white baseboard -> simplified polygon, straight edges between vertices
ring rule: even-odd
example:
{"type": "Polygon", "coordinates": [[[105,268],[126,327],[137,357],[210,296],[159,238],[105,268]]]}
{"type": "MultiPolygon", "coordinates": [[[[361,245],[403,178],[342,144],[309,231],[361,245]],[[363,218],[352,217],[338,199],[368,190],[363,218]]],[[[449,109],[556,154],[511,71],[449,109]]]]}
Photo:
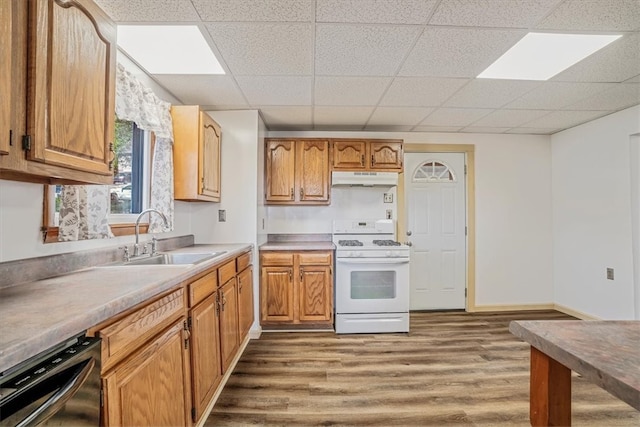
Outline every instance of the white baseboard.
{"type": "Polygon", "coordinates": [[[602,320],[602,319],[596,316],[589,315],[579,311],[563,306],[559,304],[554,304],[554,309],[561,312],[575,317],[584,320],[602,320]]]}
{"type": "Polygon", "coordinates": [[[503,311],[522,311],[545,310],[551,310],[556,308],[552,302],[547,304],[522,304],[500,305],[488,305],[480,306],[476,305],[472,311],[471,310],[468,312],[490,312],[494,311],[498,312],[503,311]]]}

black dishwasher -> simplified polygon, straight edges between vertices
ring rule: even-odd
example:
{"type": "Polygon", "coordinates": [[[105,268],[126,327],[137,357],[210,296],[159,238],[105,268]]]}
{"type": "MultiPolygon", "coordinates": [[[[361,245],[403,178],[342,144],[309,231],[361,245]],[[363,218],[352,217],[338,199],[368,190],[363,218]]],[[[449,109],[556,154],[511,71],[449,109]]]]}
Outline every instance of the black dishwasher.
{"type": "Polygon", "coordinates": [[[32,358],[0,374],[0,426],[32,426],[39,425],[62,426],[99,426],[100,419],[100,339],[80,336],[68,340],[51,349],[32,358]]]}

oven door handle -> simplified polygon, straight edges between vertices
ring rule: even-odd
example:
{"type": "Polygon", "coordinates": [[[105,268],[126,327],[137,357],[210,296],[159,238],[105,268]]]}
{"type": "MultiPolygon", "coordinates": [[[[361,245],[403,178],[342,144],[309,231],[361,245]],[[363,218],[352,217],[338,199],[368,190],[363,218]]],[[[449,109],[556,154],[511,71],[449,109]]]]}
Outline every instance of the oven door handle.
{"type": "Polygon", "coordinates": [[[409,258],[365,258],[351,259],[337,258],[337,263],[350,264],[405,264],[410,262],[409,258]]]}
{"type": "Polygon", "coordinates": [[[36,425],[44,422],[60,410],[77,392],[86,380],[95,365],[95,358],[90,358],[78,364],[71,378],[52,396],[19,423],[15,427],[22,427],[36,425]]]}

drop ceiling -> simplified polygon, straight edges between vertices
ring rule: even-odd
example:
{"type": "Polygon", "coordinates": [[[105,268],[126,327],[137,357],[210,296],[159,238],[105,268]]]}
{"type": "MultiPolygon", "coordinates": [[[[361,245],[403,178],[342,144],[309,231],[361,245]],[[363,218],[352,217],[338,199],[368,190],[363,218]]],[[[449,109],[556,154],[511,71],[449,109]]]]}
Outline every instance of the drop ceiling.
{"type": "Polygon", "coordinates": [[[197,24],[227,73],[223,75],[150,75],[153,79],[184,104],[200,104],[207,110],[258,109],[269,130],[348,130],[551,134],[640,103],[640,0],[96,0],[117,24],[197,24]],[[621,38],[547,81],[478,79],[474,78],[529,31],[624,34],[621,38]]]}

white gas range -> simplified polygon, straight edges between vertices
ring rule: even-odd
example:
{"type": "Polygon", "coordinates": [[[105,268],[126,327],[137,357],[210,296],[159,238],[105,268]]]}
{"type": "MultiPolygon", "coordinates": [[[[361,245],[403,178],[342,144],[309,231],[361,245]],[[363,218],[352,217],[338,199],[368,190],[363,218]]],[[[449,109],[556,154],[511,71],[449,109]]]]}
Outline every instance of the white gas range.
{"type": "Polygon", "coordinates": [[[409,270],[410,248],[395,241],[395,225],[393,220],[335,220],[333,224],[333,241],[336,246],[336,333],[409,332],[409,270]]]}

